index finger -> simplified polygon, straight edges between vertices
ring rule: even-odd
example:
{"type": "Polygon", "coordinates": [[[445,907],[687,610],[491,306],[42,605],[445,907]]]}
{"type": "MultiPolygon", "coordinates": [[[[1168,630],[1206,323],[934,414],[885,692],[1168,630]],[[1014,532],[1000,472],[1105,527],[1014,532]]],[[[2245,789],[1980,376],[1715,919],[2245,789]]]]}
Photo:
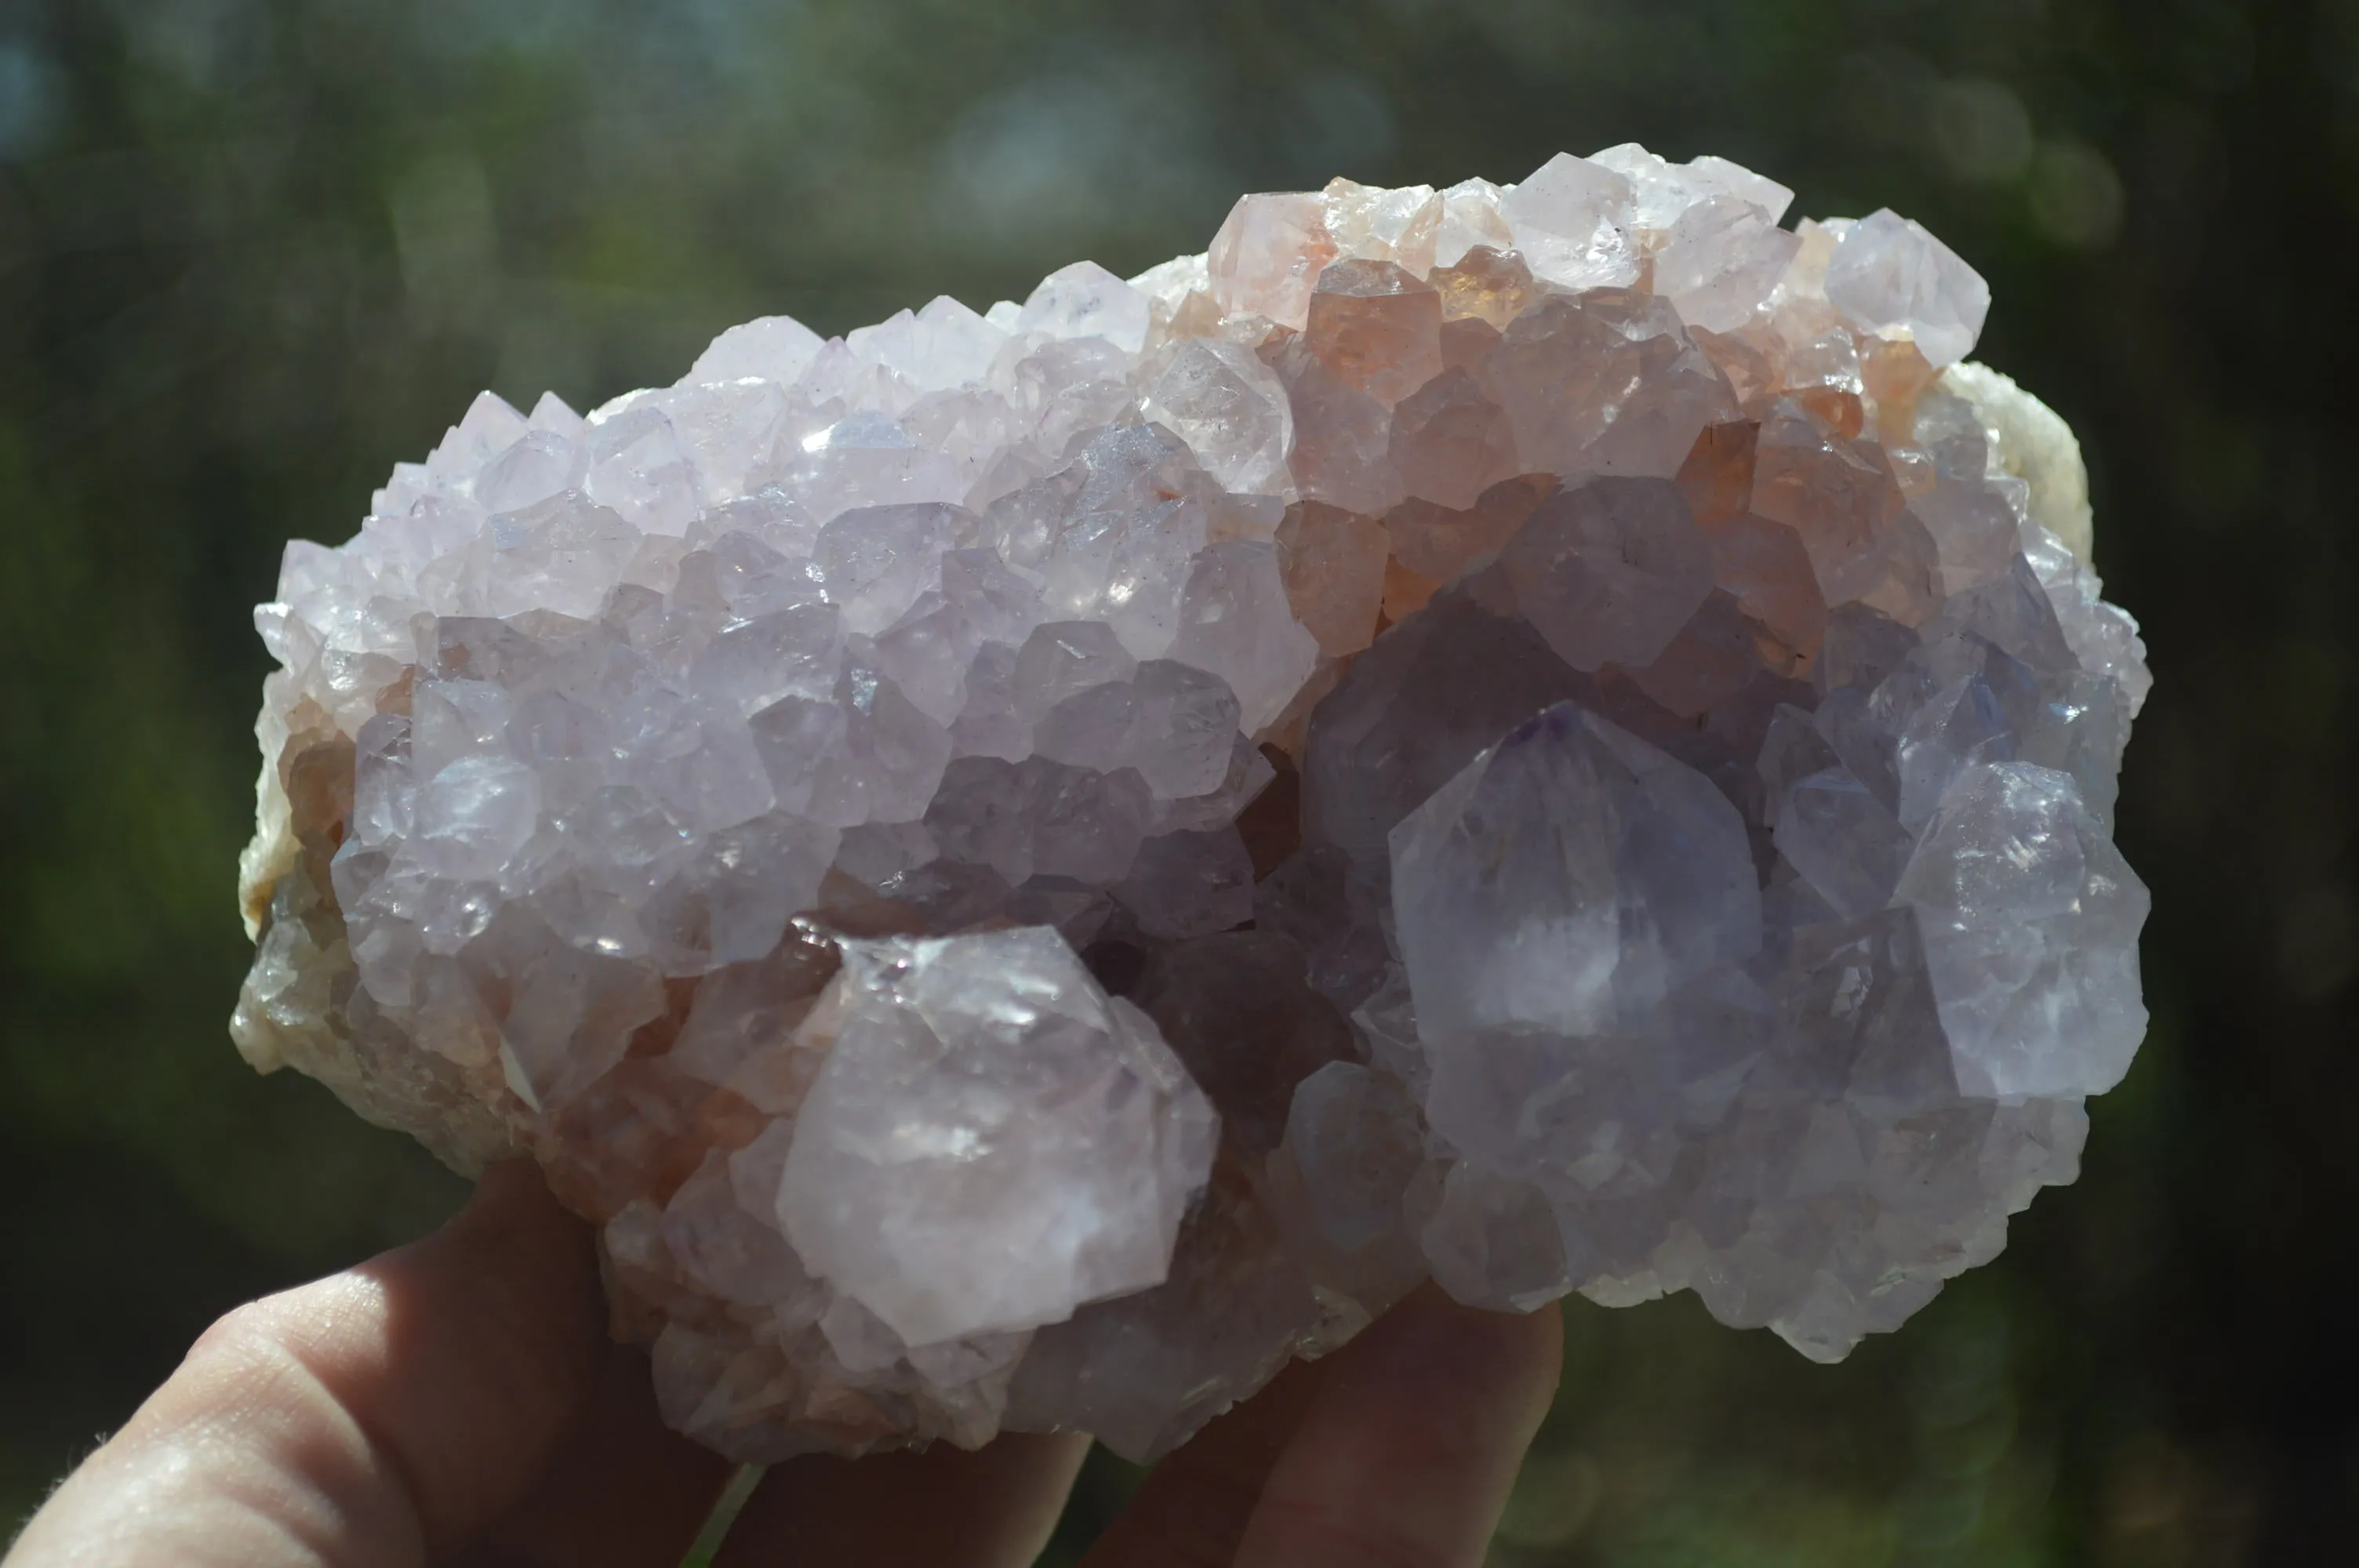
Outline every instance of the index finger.
{"type": "Polygon", "coordinates": [[[1237,1568],[1476,1568],[1558,1382],[1562,1353],[1560,1318],[1554,1304],[1523,1316],[1456,1304],[1429,1283],[1337,1354],[1295,1435],[1272,1469],[1234,1560],[1237,1568]]]}

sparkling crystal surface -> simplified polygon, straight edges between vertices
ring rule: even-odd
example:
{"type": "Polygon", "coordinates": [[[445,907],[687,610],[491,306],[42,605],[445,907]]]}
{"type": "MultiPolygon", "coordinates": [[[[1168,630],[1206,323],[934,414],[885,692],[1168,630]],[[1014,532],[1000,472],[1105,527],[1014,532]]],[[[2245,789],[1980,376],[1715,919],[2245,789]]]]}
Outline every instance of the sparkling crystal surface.
{"type": "Polygon", "coordinates": [[[1575,1291],[1612,1305],[1691,1288],[1715,1316],[1833,1360],[2002,1248],[2008,1216],[2077,1171],[2087,1098],[2120,1081],[2145,1030],[2136,946],[2147,896],[2109,839],[2121,753],[2149,684],[2135,622],[2101,597],[2080,454],[2062,421],[1970,353],[1990,294],[1959,255],[1894,213],[1783,226],[1789,191],[1720,158],[1677,164],[1629,146],[1550,160],[1524,181],[1246,196],[1200,254],[1125,280],[1082,261],[983,314],[946,298],[833,340],[773,316],[723,332],[679,382],[578,414],[481,396],[423,463],[400,463],[346,545],[294,544],[256,626],[276,660],[257,730],[266,762],[242,889],[258,951],[232,1031],[257,1068],[297,1067],[466,1172],[521,1152],[598,1230],[617,1333],[648,1347],[666,1420],[746,1461],[1063,1428],[1150,1459],[1299,1357],[1330,1350],[1429,1277],[1468,1303],[1518,1312],[1575,1291]]]}

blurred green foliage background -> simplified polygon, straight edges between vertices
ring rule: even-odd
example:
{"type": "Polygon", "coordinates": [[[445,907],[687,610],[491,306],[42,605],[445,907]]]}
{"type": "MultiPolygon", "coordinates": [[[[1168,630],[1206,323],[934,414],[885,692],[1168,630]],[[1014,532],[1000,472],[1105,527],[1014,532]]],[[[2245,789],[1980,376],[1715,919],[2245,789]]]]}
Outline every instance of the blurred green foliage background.
{"type": "MultiPolygon", "coordinates": [[[[1552,152],[1637,138],[1676,157],[1716,150],[1796,185],[1804,212],[1857,214],[1886,203],[1926,222],[1991,278],[1997,302],[1980,353],[2062,410],[2088,444],[2111,591],[2145,620],[2158,683],[2130,753],[2121,838],[2157,899],[2145,950],[2155,1030],[2128,1083],[2096,1105],[2086,1177],[2019,1220],[2007,1255],[1836,1369],[1710,1324],[1689,1296],[1617,1314],[1571,1303],[1566,1382],[1494,1554],[1503,1566],[2359,1563],[2359,1372],[2354,863],[2353,262],[2359,202],[2359,0],[0,0],[0,1516],[13,1523],[231,1303],[419,1232],[462,1196],[454,1180],[300,1079],[247,1073],[223,1029],[246,957],[232,892],[255,761],[248,733],[265,660],[247,622],[290,535],[340,542],[395,459],[419,457],[485,384],[522,405],[549,386],[583,408],[637,384],[669,381],[720,326],[780,309],[834,332],[947,291],[980,307],[1083,254],[1125,273],[1204,243],[1237,192],[1323,182],[1515,179],[1552,152]]],[[[1060,1541],[1068,1561],[1129,1482],[1094,1465],[1060,1541]]]]}

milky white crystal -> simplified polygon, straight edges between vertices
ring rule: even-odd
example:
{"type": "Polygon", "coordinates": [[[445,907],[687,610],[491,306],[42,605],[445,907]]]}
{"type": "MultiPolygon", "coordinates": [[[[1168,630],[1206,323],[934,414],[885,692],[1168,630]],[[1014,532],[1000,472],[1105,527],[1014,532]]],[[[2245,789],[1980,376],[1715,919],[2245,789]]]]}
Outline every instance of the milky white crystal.
{"type": "Polygon", "coordinates": [[[526,1152],[597,1231],[619,1331],[647,1348],[665,1419],[742,1460],[1079,1429],[1138,1459],[1162,1454],[1296,1357],[1332,1349],[1421,1281],[1512,1312],[1577,1291],[1612,1305],[1692,1288],[1714,1314],[1832,1360],[2001,1248],[2007,1217],[2077,1170],[2086,1098],[2120,1081],[2144,1030],[2136,949],[2147,896],[2109,840],[2121,752],[2149,683],[2139,639],[2092,571],[2085,474],[2069,428],[2006,377],[1964,361],[1990,305],[1982,279],[1923,228],[1890,213],[1783,226],[1790,191],[1720,158],[1677,164],[1627,145],[1549,162],[1523,181],[1247,196],[1199,254],[1125,280],[1082,261],[982,314],[947,298],[834,340],[773,316],[723,332],[680,381],[592,411],[482,396],[423,463],[398,465],[348,544],[294,544],[257,627],[280,666],[266,683],[257,834],[242,869],[257,954],[232,1031],[256,1067],[295,1066],[464,1171],[526,1152]]]}

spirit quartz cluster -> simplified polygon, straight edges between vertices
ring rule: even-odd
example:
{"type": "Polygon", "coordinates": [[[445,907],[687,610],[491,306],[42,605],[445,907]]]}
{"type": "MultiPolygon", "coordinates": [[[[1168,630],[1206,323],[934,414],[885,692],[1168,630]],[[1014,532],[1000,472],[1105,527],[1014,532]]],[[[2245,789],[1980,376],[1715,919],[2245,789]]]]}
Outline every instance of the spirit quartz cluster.
{"type": "Polygon", "coordinates": [[[1428,1277],[1465,1303],[1523,1311],[1573,1291],[1614,1304],[1691,1288],[1713,1314],[1832,1361],[2000,1249],[2008,1215],[2075,1173],[2088,1097],[2120,1079],[2144,1031],[2135,941],[2148,901],[2109,839],[2120,752],[2148,682],[2134,622],[2099,598],[2078,451],[2060,420],[1967,354],[1989,304],[1983,280],[1924,229],[1893,214],[1779,226],[1790,192],[1720,158],[1675,164],[1626,146],[1549,161],[1523,183],[1248,196],[1199,254],[1125,281],[1082,262],[980,315],[949,298],[829,341],[782,317],[724,331],[679,382],[579,416],[552,395],[526,416],[487,393],[423,463],[400,465],[347,545],[293,544],[259,630],[282,667],[266,681],[259,830],[243,881],[259,949],[233,1030],[256,1067],[295,1066],[464,1171],[522,1151],[598,1229],[616,1332],[648,1347],[666,1419],[741,1460],[1076,1429],[1136,1459],[1162,1454],[1295,1357],[1330,1350],[1428,1277]]]}

